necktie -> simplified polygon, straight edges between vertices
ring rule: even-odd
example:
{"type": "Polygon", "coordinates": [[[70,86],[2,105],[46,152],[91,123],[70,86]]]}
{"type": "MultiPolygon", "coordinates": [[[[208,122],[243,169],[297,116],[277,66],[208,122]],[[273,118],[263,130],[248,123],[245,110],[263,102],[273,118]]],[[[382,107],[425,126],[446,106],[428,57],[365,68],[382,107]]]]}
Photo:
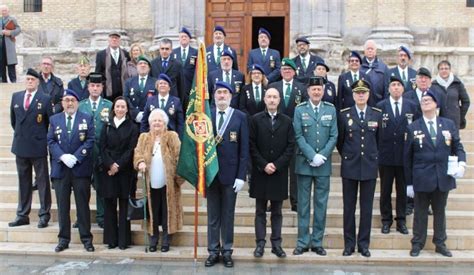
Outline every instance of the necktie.
{"type": "Polygon", "coordinates": [[[97,104],[98,103],[94,102],[92,104],[92,110],[94,113],[97,109],[97,104]]]}
{"type": "Polygon", "coordinates": [[[359,75],[355,74],[353,76],[353,82],[356,82],[358,80],[358,76],[359,75]]]}
{"type": "Polygon", "coordinates": [[[187,56],[186,55],[186,50],[187,49],[183,48],[181,58],[182,64],[184,64],[186,60],[187,56]]]}
{"type": "Polygon", "coordinates": [[[255,86],[255,97],[256,103],[259,103],[261,99],[260,97],[259,86],[255,86]]]}
{"type": "Polygon", "coordinates": [[[72,130],[72,118],[69,114],[67,117],[67,125],[66,123],[68,137],[70,138],[72,130]]]}
{"type": "Polygon", "coordinates": [[[80,80],[81,86],[83,90],[85,88],[86,80],[80,80]]]}
{"type": "Polygon", "coordinates": [[[163,98],[162,97],[160,101],[161,101],[160,109],[164,110],[165,108],[165,99],[163,98]]]}
{"type": "Polygon", "coordinates": [[[436,132],[433,125],[434,124],[433,121],[430,121],[428,122],[429,126],[429,130],[432,141],[435,146],[436,146],[436,132]]]}
{"type": "Polygon", "coordinates": [[[266,49],[262,49],[262,56],[264,60],[266,56],[266,49]]]}
{"type": "Polygon", "coordinates": [[[362,110],[360,113],[360,120],[363,121],[364,119],[364,113],[362,110]]]}
{"type": "Polygon", "coordinates": [[[301,58],[302,68],[303,66],[303,71],[306,71],[306,65],[305,58],[301,58]]]}
{"type": "Polygon", "coordinates": [[[144,89],[145,83],[145,79],[146,78],[142,77],[141,76],[139,85],[140,91],[143,91],[144,89]]]}
{"type": "Polygon", "coordinates": [[[276,115],[270,115],[271,119],[271,123],[272,127],[272,129],[274,125],[276,120],[276,115]]]}
{"type": "Polygon", "coordinates": [[[220,130],[224,122],[224,116],[225,112],[223,111],[219,111],[219,115],[220,115],[218,123],[218,130],[220,130]]]}
{"type": "Polygon", "coordinates": [[[226,75],[225,80],[226,83],[230,84],[231,80],[230,81],[230,76],[229,72],[226,72],[225,75],[226,75]]]}
{"type": "Polygon", "coordinates": [[[288,105],[290,99],[291,91],[291,87],[290,83],[286,83],[287,87],[285,93],[284,99],[285,103],[285,106],[289,106],[288,105]]]}
{"type": "Polygon", "coordinates": [[[399,102],[397,100],[395,103],[395,118],[398,118],[400,115],[400,111],[398,106],[399,102]]]}
{"type": "Polygon", "coordinates": [[[116,64],[118,64],[119,54],[118,55],[118,50],[115,50],[113,53],[113,57],[116,64]]]}
{"type": "Polygon", "coordinates": [[[164,60],[163,59],[162,64],[163,69],[166,69],[168,65],[168,61],[164,60]]]}
{"type": "Polygon", "coordinates": [[[406,82],[406,78],[405,71],[402,71],[402,78],[403,82],[406,82]]]}
{"type": "Polygon", "coordinates": [[[218,64],[219,66],[220,63],[221,49],[219,45],[217,48],[217,53],[216,64],[218,64]]]}
{"type": "Polygon", "coordinates": [[[25,106],[24,105],[25,110],[28,110],[30,106],[31,97],[31,93],[28,92],[26,95],[25,106]]]}
{"type": "Polygon", "coordinates": [[[319,108],[317,107],[314,108],[315,116],[318,117],[319,113],[319,108]]]}

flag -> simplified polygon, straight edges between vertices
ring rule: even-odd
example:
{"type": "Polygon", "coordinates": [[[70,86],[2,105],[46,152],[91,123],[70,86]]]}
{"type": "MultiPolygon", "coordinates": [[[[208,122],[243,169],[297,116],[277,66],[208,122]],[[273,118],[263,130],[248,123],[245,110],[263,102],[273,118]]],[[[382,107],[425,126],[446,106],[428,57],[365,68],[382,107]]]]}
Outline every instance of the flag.
{"type": "Polygon", "coordinates": [[[205,197],[206,186],[209,187],[217,174],[219,169],[216,148],[209,104],[209,96],[207,84],[207,68],[206,49],[204,43],[200,43],[197,56],[195,73],[186,113],[185,126],[177,169],[177,173],[191,184],[205,197]]]}

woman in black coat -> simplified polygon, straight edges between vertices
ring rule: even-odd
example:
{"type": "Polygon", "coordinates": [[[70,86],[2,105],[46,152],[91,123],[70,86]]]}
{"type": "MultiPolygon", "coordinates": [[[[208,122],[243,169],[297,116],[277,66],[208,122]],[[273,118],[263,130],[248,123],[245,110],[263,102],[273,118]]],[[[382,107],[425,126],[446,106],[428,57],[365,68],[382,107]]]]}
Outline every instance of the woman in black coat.
{"type": "Polygon", "coordinates": [[[127,219],[127,214],[128,200],[134,176],[133,161],[133,152],[138,140],[139,131],[137,125],[130,119],[128,102],[124,97],[120,96],[115,99],[112,107],[113,111],[108,124],[103,127],[101,135],[100,143],[102,163],[101,167],[102,185],[100,191],[105,200],[104,211],[104,244],[108,244],[108,248],[112,249],[118,246],[122,250],[126,249],[131,243],[131,232],[130,223],[127,219]],[[117,215],[117,201],[119,206],[119,212],[117,215]]]}
{"type": "Polygon", "coordinates": [[[330,69],[326,64],[322,62],[318,62],[316,65],[314,72],[313,71],[314,76],[319,76],[323,77],[325,81],[324,86],[324,94],[322,100],[331,103],[335,106],[336,96],[336,88],[334,83],[330,81],[327,77],[327,73],[331,70],[330,69]]]}
{"type": "Polygon", "coordinates": [[[265,76],[263,68],[257,64],[253,64],[249,73],[251,82],[243,87],[240,94],[239,103],[239,109],[244,112],[249,116],[253,115],[264,110],[265,108],[264,100],[263,100],[267,87],[268,81],[265,76]],[[258,91],[259,98],[256,97],[258,91]]]}

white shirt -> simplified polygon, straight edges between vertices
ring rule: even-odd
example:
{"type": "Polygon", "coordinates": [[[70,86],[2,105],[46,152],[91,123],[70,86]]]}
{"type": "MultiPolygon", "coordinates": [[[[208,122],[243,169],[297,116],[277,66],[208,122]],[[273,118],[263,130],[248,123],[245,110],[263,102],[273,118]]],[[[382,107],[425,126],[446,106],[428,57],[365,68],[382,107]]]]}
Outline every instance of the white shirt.
{"type": "Polygon", "coordinates": [[[436,115],[433,119],[429,119],[424,116],[423,115],[423,119],[428,130],[429,133],[430,130],[430,126],[429,122],[432,121],[433,121],[433,127],[435,131],[436,134],[437,132],[436,117],[436,115]]]}
{"type": "Polygon", "coordinates": [[[117,63],[120,56],[119,49],[119,48],[116,49],[110,48],[110,52],[112,56],[113,60],[114,58],[115,63],[117,63]]]}
{"type": "Polygon", "coordinates": [[[267,47],[265,48],[260,48],[260,52],[263,54],[264,49],[265,51],[265,58],[268,54],[268,49],[270,48],[267,47]]]}
{"type": "MultiPolygon", "coordinates": [[[[392,109],[394,116],[396,115],[395,109],[396,110],[395,100],[390,96],[389,98],[392,109]]],[[[401,97],[397,100],[398,104],[399,113],[401,116],[402,110],[402,97],[401,97]]]]}
{"type": "MultiPolygon", "coordinates": [[[[217,128],[217,130],[221,130],[217,127],[219,127],[219,122],[221,115],[219,112],[221,112],[221,110],[217,108],[216,109],[216,124],[215,124],[217,128]]],[[[230,111],[230,107],[227,107],[225,111],[224,109],[223,121],[225,122],[228,116],[230,111]]]]}
{"type": "Polygon", "coordinates": [[[147,81],[148,75],[148,74],[144,76],[138,75],[138,82],[139,86],[142,78],[144,79],[144,84],[145,86],[147,81]]]}
{"type": "Polygon", "coordinates": [[[257,97],[255,87],[258,87],[258,89],[260,96],[260,100],[264,99],[262,97],[262,88],[261,84],[257,85],[256,84],[252,82],[252,88],[255,100],[257,97]]]}
{"type": "Polygon", "coordinates": [[[366,118],[367,114],[366,109],[367,111],[367,106],[366,104],[363,110],[359,109],[357,105],[353,105],[356,107],[357,114],[360,120],[360,112],[362,111],[364,114],[364,120],[368,119],[366,118]]]}
{"type": "Polygon", "coordinates": [[[321,105],[321,101],[317,104],[319,105],[315,105],[310,101],[312,100],[308,100],[309,104],[310,102],[311,107],[313,110],[314,112],[315,108],[318,108],[318,113],[321,109],[320,110],[321,105]]]}
{"type": "Polygon", "coordinates": [[[290,87],[292,91],[293,85],[293,78],[292,80],[288,82],[284,80],[282,81],[283,83],[283,92],[284,96],[287,88],[287,83],[290,83],[290,87]]]}
{"type": "Polygon", "coordinates": [[[159,189],[165,186],[166,184],[166,180],[165,169],[162,155],[160,142],[156,141],[155,142],[153,148],[152,160],[151,161],[150,180],[151,188],[155,189],[159,189]]]}
{"type": "Polygon", "coordinates": [[[354,75],[357,75],[357,80],[360,80],[361,79],[360,75],[360,71],[355,72],[351,71],[351,76],[353,81],[354,79],[354,75]]]}
{"type": "Polygon", "coordinates": [[[229,78],[230,82],[229,84],[232,83],[232,69],[231,69],[227,72],[223,70],[222,73],[222,79],[225,83],[226,79],[226,75],[227,73],[229,74],[229,78]]]}
{"type": "MultiPolygon", "coordinates": [[[[214,46],[213,51],[215,59],[217,59],[218,55],[218,47],[215,43],[214,46]]],[[[219,46],[220,48],[220,54],[221,52],[221,55],[224,50],[224,43],[223,43],[219,46]]]]}
{"type": "Polygon", "coordinates": [[[113,119],[114,121],[114,123],[117,129],[126,119],[126,116],[125,116],[120,119],[118,119],[115,115],[113,119]]]}
{"type": "Polygon", "coordinates": [[[68,116],[71,116],[72,117],[71,122],[71,130],[72,130],[74,125],[75,117],[77,113],[77,112],[71,115],[70,115],[65,112],[64,113],[65,115],[66,129],[67,127],[68,116]]]}
{"type": "Polygon", "coordinates": [[[31,106],[31,105],[33,102],[34,97],[37,91],[37,90],[34,91],[30,93],[27,90],[25,93],[23,104],[23,105],[26,111],[26,103],[27,95],[30,94],[31,94],[29,102],[30,102],[30,108],[31,106]]]}
{"type": "Polygon", "coordinates": [[[419,90],[421,89],[416,88],[416,94],[419,102],[421,102],[421,98],[423,94],[423,91],[419,90]]]}
{"type": "Polygon", "coordinates": [[[158,106],[160,109],[161,105],[162,100],[160,99],[164,99],[164,106],[168,105],[167,104],[168,98],[169,98],[169,94],[167,94],[167,95],[163,97],[163,96],[159,94],[158,97],[158,106]]]}
{"type": "Polygon", "coordinates": [[[398,67],[398,71],[402,81],[406,81],[408,80],[408,66],[404,69],[403,70],[400,66],[396,66],[398,67]],[[405,80],[403,78],[403,72],[405,75],[405,80]]]}
{"type": "Polygon", "coordinates": [[[310,54],[308,53],[307,52],[306,56],[302,57],[304,56],[300,55],[301,62],[303,65],[303,61],[304,59],[304,63],[307,69],[307,66],[308,68],[310,58],[310,54]]]}
{"type": "Polygon", "coordinates": [[[96,101],[92,101],[94,100],[90,97],[89,98],[89,99],[91,105],[91,109],[94,110],[93,105],[94,102],[96,103],[96,111],[99,107],[99,103],[101,98],[100,95],[96,101]]]}

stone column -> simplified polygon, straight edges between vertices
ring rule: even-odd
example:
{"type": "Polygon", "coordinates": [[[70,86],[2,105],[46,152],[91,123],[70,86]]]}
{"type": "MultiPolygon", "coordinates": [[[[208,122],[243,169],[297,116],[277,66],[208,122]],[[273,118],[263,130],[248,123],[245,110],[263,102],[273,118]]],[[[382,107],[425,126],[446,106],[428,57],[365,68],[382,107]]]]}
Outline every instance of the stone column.
{"type": "Polygon", "coordinates": [[[113,30],[117,31],[121,34],[122,46],[128,46],[130,38],[128,37],[125,28],[124,30],[125,22],[125,0],[95,0],[95,6],[96,18],[94,31],[92,31],[91,46],[97,48],[102,48],[108,46],[108,33],[113,30]]]}

